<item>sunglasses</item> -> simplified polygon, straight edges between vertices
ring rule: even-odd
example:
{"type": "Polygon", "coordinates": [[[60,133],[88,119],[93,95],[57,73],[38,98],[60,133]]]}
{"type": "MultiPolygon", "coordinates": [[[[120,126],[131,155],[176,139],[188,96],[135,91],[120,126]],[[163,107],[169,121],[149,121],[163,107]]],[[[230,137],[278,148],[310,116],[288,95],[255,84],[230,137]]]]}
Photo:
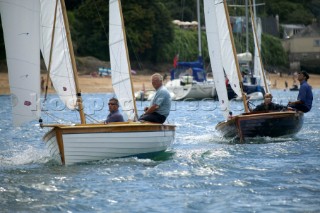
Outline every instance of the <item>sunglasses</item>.
{"type": "Polygon", "coordinates": [[[108,105],[118,105],[115,103],[108,103],[108,105]]]}

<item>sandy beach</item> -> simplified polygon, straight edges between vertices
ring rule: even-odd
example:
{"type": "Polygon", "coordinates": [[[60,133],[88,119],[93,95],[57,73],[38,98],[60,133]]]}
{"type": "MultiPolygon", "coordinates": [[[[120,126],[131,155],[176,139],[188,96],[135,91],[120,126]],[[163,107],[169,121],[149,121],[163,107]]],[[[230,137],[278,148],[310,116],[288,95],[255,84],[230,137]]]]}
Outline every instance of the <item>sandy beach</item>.
{"type": "MultiPolygon", "coordinates": [[[[111,81],[111,77],[93,77],[89,75],[79,75],[79,81],[82,93],[109,93],[113,92],[111,81]]],[[[293,76],[289,76],[285,74],[281,76],[277,74],[269,74],[268,77],[272,85],[271,86],[272,89],[278,89],[285,90],[285,82],[289,83],[288,84],[288,88],[292,87],[294,81],[293,76]]],[[[153,89],[151,84],[149,75],[133,75],[134,91],[138,91],[142,89],[144,83],[146,89],[153,89]]],[[[8,75],[7,73],[0,73],[0,94],[10,94],[10,90],[9,86],[8,75]]],[[[307,82],[315,89],[320,87],[320,75],[316,75],[310,74],[310,78],[307,82]]],[[[55,91],[49,87],[49,93],[53,93],[55,91]]],[[[46,79],[46,74],[42,76],[46,79]]]]}

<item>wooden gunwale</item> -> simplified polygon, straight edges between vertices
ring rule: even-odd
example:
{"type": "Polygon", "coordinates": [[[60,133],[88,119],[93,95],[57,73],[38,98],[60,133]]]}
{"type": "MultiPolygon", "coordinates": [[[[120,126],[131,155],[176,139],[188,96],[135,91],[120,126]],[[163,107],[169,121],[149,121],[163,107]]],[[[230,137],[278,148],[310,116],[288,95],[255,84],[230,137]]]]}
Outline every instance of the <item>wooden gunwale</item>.
{"type": "Polygon", "coordinates": [[[245,113],[235,116],[230,120],[218,123],[216,126],[216,129],[222,131],[226,131],[222,129],[224,129],[229,127],[232,128],[238,132],[238,135],[241,141],[243,140],[243,136],[242,131],[240,127],[240,122],[258,119],[264,119],[268,120],[275,119],[283,118],[296,117],[303,115],[303,112],[288,111],[284,111],[282,112],[255,112],[245,113]]]}

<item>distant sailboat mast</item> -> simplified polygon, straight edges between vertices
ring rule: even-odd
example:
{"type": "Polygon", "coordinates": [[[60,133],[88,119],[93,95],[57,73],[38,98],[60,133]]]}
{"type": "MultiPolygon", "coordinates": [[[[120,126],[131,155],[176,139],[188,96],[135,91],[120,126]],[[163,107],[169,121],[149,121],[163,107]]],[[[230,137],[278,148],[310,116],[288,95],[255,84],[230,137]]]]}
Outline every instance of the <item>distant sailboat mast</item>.
{"type": "Polygon", "coordinates": [[[197,0],[197,12],[198,28],[198,52],[199,50],[198,56],[201,57],[202,57],[202,49],[201,45],[202,47],[201,34],[201,28],[200,13],[200,0],[197,0]]]}
{"type": "Polygon", "coordinates": [[[256,30],[255,16],[254,18],[252,7],[251,0],[249,0],[250,2],[250,10],[252,25],[253,29],[253,33],[255,45],[255,48],[257,48],[257,50],[260,66],[259,70],[261,75],[263,78],[263,80],[266,92],[269,93],[269,88],[267,84],[265,74],[263,65],[262,60],[261,53],[259,45],[259,42],[256,30]]]}

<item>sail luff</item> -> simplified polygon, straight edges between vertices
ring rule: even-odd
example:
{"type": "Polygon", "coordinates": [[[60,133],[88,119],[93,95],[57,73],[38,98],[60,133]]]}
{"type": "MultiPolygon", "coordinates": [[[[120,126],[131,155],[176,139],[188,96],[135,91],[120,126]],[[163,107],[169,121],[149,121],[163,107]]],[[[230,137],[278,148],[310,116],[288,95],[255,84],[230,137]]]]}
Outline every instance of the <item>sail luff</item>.
{"type": "Polygon", "coordinates": [[[204,10],[206,30],[208,46],[211,65],[214,80],[215,84],[220,105],[220,109],[225,119],[227,119],[229,115],[230,110],[227,90],[226,86],[225,75],[224,70],[222,66],[221,47],[219,39],[218,27],[214,2],[211,0],[204,0],[204,10]]]}
{"type": "Polygon", "coordinates": [[[34,120],[39,118],[40,114],[40,60],[39,43],[40,5],[38,0],[23,1],[19,0],[10,0],[6,1],[0,1],[0,9],[6,53],[10,87],[12,106],[13,123],[17,126],[23,123],[34,120]]]}
{"type": "Polygon", "coordinates": [[[200,11],[200,0],[197,0],[197,13],[198,29],[198,56],[202,57],[202,47],[201,32],[201,26],[200,11]]]}
{"type": "Polygon", "coordinates": [[[125,38],[123,22],[121,10],[121,6],[120,1],[116,0],[109,0],[109,43],[110,59],[112,78],[112,83],[114,91],[118,99],[121,106],[123,112],[127,115],[128,119],[133,120],[137,119],[137,112],[134,99],[133,92],[131,76],[131,71],[125,38]]]}

